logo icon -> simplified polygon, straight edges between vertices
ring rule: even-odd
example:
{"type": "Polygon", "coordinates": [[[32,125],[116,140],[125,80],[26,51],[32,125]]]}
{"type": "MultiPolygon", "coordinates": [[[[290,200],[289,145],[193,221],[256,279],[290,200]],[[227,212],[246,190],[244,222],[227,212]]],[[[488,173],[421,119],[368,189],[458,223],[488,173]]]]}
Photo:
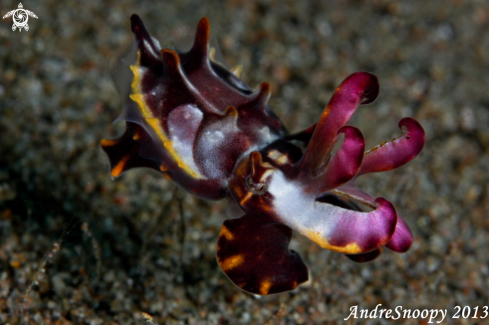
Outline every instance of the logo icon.
{"type": "Polygon", "coordinates": [[[18,8],[9,12],[5,15],[4,14],[3,19],[13,16],[13,21],[12,30],[14,31],[18,28],[20,33],[23,27],[27,32],[29,29],[29,27],[27,23],[28,21],[28,16],[38,19],[38,17],[32,12],[28,10],[23,9],[23,7],[22,3],[19,3],[18,8]]]}

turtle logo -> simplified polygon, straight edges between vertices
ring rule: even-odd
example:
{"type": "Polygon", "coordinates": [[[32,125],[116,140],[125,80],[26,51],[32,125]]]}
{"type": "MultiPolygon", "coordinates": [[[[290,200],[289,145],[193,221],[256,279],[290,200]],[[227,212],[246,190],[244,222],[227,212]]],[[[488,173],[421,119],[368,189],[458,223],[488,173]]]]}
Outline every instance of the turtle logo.
{"type": "Polygon", "coordinates": [[[22,29],[23,27],[27,32],[29,29],[29,27],[27,23],[28,21],[28,16],[38,19],[38,17],[32,12],[28,10],[23,9],[23,4],[19,2],[18,9],[10,11],[5,16],[4,14],[3,19],[13,16],[13,21],[12,30],[14,31],[18,28],[20,33],[22,29]]]}

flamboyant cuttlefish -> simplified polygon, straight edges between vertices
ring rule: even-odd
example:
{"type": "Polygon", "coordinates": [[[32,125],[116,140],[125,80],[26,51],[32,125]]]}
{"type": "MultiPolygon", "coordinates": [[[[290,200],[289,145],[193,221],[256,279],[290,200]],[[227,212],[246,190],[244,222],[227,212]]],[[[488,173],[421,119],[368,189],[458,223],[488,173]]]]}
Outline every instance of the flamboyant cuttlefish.
{"type": "Polygon", "coordinates": [[[365,140],[358,129],[347,124],[358,105],[372,103],[380,92],[377,77],[367,72],[357,72],[346,78],[336,90],[318,123],[301,132],[290,135],[278,118],[267,105],[271,88],[265,81],[254,91],[238,78],[238,74],[213,59],[209,49],[210,24],[206,17],[199,21],[193,45],[188,52],[180,53],[170,49],[160,49],[158,41],[150,36],[139,17],[133,14],[131,21],[137,44],[122,64],[127,68],[126,78],[119,77],[115,79],[124,101],[124,110],[119,119],[126,122],[126,132],[117,140],[102,140],[102,147],[110,159],[111,173],[114,178],[130,168],[145,167],[155,169],[194,195],[215,201],[229,196],[240,208],[241,216],[224,221],[219,235],[216,260],[223,271],[232,282],[245,291],[262,296],[291,290],[308,280],[308,270],[298,253],[288,249],[293,229],[325,248],[345,254],[355,262],[371,261],[380,254],[383,246],[397,252],[405,252],[410,248],[413,238],[409,228],[390,202],[383,198],[375,198],[355,187],[355,179],[363,174],[390,170],[404,165],[420,152],[424,144],[424,131],[418,122],[411,118],[402,118],[398,127],[406,129],[405,135],[365,151],[365,140]],[[337,151],[332,149],[343,135],[343,140],[337,151]],[[359,205],[368,206],[372,211],[363,213],[359,205]]]}

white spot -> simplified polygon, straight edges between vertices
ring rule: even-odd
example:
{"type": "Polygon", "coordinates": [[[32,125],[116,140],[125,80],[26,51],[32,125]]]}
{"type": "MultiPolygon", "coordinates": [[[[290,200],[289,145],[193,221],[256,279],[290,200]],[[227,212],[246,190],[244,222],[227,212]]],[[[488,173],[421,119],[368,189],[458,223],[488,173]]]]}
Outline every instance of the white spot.
{"type": "Polygon", "coordinates": [[[277,160],[282,154],[277,150],[274,150],[270,151],[267,155],[270,159],[275,160],[277,160]]]}
{"type": "Polygon", "coordinates": [[[282,165],[289,163],[290,163],[290,159],[289,161],[287,154],[283,154],[277,150],[271,150],[267,155],[270,159],[274,160],[277,164],[282,165]]]}
{"type": "Polygon", "coordinates": [[[172,110],[168,117],[169,138],[171,139],[172,145],[180,160],[196,172],[200,171],[195,163],[195,159],[193,153],[193,149],[198,128],[203,118],[203,114],[197,106],[191,105],[183,105],[172,110]]]}

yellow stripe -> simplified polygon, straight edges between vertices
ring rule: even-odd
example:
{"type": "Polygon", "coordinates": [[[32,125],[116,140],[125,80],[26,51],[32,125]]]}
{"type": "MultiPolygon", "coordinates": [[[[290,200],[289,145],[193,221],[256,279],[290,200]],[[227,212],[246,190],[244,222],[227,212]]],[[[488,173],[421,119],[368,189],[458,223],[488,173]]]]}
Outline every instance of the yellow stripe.
{"type": "Polygon", "coordinates": [[[245,205],[246,201],[248,201],[251,197],[252,199],[253,194],[252,192],[248,192],[244,198],[240,200],[240,204],[243,206],[245,205]]]}
{"type": "Polygon", "coordinates": [[[115,140],[111,140],[103,139],[101,140],[101,144],[103,147],[107,147],[112,146],[117,144],[117,141],[115,140]]]}
{"type": "Polygon", "coordinates": [[[127,155],[120,160],[112,170],[111,173],[112,176],[115,177],[119,176],[124,170],[124,168],[130,157],[131,156],[127,155]]]}
{"type": "Polygon", "coordinates": [[[223,225],[221,229],[220,236],[224,236],[227,240],[234,240],[234,236],[233,235],[226,226],[223,225]]]}
{"type": "Polygon", "coordinates": [[[260,284],[260,288],[259,291],[261,295],[267,295],[270,289],[272,284],[269,278],[267,278],[260,284]]]}
{"type": "Polygon", "coordinates": [[[315,242],[323,248],[327,249],[341,253],[348,254],[355,254],[364,253],[357,243],[351,243],[344,246],[339,246],[331,245],[321,234],[317,232],[312,230],[308,230],[304,235],[310,239],[315,242]]]}
{"type": "Polygon", "coordinates": [[[174,149],[171,142],[164,133],[159,122],[159,119],[155,118],[144,100],[144,96],[141,92],[140,85],[140,73],[139,69],[140,57],[140,53],[138,50],[138,57],[136,65],[131,65],[130,68],[134,75],[133,81],[131,85],[133,93],[130,96],[131,99],[138,104],[142,114],[154,131],[172,158],[182,170],[194,178],[201,179],[202,177],[199,173],[188,166],[185,162],[181,160],[179,155],[174,149]]]}
{"type": "Polygon", "coordinates": [[[240,265],[244,263],[244,259],[243,255],[235,255],[225,259],[222,261],[218,261],[222,270],[225,272],[226,272],[240,266],[240,265]]]}

